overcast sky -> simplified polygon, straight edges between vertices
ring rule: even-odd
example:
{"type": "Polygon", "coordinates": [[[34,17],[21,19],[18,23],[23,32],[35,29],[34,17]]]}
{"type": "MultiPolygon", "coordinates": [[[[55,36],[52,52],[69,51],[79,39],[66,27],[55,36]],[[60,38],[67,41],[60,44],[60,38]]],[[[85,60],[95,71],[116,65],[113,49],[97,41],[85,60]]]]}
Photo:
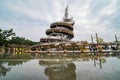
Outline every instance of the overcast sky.
{"type": "Polygon", "coordinates": [[[39,41],[41,37],[47,37],[45,33],[46,29],[48,29],[50,28],[50,24],[54,22],[61,21],[64,15],[64,11],[67,4],[69,7],[69,14],[72,15],[75,22],[74,29],[74,36],[75,36],[72,40],[78,41],[85,40],[90,41],[90,37],[91,33],[94,37],[96,32],[97,34],[98,32],[98,37],[100,37],[104,39],[104,41],[114,41],[114,36],[116,33],[119,37],[120,35],[120,0],[0,0],[0,28],[4,29],[8,29],[13,28],[13,29],[17,36],[24,37],[31,40],[35,41],[39,41]]]}

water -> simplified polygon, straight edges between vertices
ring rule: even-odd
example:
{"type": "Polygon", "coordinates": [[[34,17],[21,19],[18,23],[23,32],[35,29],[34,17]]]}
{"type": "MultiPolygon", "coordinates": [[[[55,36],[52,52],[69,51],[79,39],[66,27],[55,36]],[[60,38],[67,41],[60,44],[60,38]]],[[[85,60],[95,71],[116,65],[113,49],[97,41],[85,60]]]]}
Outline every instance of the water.
{"type": "Polygon", "coordinates": [[[25,59],[12,59],[6,60],[8,59],[0,60],[0,80],[120,80],[120,56],[93,56],[87,57],[73,58],[67,58],[65,55],[64,57],[57,59],[58,58],[53,59],[49,58],[45,59],[46,58],[34,59],[29,60],[25,59]]]}

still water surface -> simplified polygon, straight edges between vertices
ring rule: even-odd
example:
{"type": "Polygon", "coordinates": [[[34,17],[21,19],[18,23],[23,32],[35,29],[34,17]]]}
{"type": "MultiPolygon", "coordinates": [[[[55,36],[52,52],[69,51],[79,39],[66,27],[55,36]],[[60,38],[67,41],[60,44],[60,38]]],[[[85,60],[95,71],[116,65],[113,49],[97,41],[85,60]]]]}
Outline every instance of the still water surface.
{"type": "Polygon", "coordinates": [[[27,60],[23,59],[17,60],[18,59],[11,60],[13,59],[7,60],[0,60],[0,80],[120,80],[120,57],[116,56],[112,57],[112,56],[107,57],[105,56],[100,57],[96,56],[92,57],[86,58],[73,58],[69,59],[65,58],[59,59],[37,59],[27,60]]]}

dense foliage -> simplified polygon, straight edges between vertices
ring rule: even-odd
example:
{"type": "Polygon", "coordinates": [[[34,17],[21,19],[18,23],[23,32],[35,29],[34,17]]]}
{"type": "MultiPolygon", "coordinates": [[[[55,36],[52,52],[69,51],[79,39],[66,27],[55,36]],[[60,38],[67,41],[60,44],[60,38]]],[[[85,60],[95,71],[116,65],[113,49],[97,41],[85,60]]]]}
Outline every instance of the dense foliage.
{"type": "Polygon", "coordinates": [[[38,43],[39,42],[34,42],[28,39],[26,39],[22,37],[15,36],[15,32],[14,34],[13,29],[8,30],[4,30],[0,29],[0,46],[8,46],[12,44],[21,45],[30,45],[30,46],[38,43]]]}
{"type": "Polygon", "coordinates": [[[33,45],[38,43],[36,42],[34,42],[28,39],[26,39],[22,37],[12,37],[10,41],[9,40],[10,44],[12,44],[25,45],[33,45]]]}
{"type": "Polygon", "coordinates": [[[13,29],[8,30],[4,30],[0,29],[0,46],[7,46],[9,44],[9,40],[11,39],[8,39],[12,36],[15,36],[15,32],[14,34],[13,29]]]}

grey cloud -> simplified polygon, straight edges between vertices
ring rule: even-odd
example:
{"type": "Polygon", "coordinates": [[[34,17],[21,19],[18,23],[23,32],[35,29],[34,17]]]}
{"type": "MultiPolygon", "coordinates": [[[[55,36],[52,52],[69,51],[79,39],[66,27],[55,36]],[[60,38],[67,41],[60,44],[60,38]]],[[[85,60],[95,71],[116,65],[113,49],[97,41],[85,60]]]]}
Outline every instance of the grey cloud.
{"type": "MultiPolygon", "coordinates": [[[[53,1],[49,0],[13,0],[15,1],[10,0],[9,2],[5,3],[4,3],[7,8],[3,8],[5,9],[9,9],[7,14],[12,13],[9,17],[6,13],[4,16],[4,20],[2,19],[0,19],[0,21],[4,22],[4,25],[11,25],[9,24],[16,26],[15,29],[17,34],[22,36],[23,35],[33,40],[37,40],[38,42],[38,39],[45,36],[46,38],[45,31],[45,30],[49,28],[51,23],[54,22],[62,20],[64,13],[65,6],[68,4],[69,6],[69,14],[73,16],[76,23],[74,27],[75,38],[72,40],[86,40],[90,41],[90,35],[92,34],[99,33],[100,37],[104,38],[106,42],[107,41],[113,41],[114,39],[114,34],[117,34],[120,30],[119,26],[120,26],[120,4],[119,6],[120,1],[118,0],[51,0],[53,1]],[[8,18],[12,21],[7,21],[9,20],[6,18],[8,18]],[[18,30],[21,29],[21,31],[18,30]],[[26,30],[28,31],[25,31],[26,30]],[[32,35],[33,34],[35,35],[32,35]],[[42,34],[44,35],[41,35],[42,34]]],[[[0,25],[3,25],[1,22],[0,25]]]]}

